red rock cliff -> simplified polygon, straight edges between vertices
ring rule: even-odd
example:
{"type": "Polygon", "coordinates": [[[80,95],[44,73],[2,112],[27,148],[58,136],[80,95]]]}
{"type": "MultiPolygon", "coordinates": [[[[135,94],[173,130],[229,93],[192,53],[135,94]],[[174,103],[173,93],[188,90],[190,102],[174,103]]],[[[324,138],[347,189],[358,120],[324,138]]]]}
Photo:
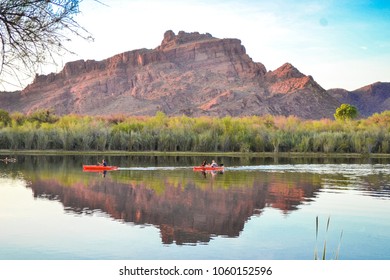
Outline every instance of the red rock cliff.
{"type": "Polygon", "coordinates": [[[158,111],[162,111],[169,115],[180,115],[199,116],[203,115],[220,116],[230,115],[234,116],[271,114],[276,115],[294,115],[305,118],[316,118],[331,117],[340,103],[315,82],[313,78],[303,74],[290,64],[286,64],[274,71],[268,73],[263,64],[254,62],[246,53],[245,48],[238,39],[218,39],[209,34],[191,33],[180,31],[177,35],[171,31],[166,31],[160,46],[153,49],[142,49],[126,52],[101,61],[81,60],[67,63],[61,72],[36,76],[35,81],[18,94],[0,94],[1,107],[9,111],[29,112],[43,108],[50,108],[60,115],[72,113],[90,115],[105,115],[121,113],[127,115],[153,115],[158,111]]]}

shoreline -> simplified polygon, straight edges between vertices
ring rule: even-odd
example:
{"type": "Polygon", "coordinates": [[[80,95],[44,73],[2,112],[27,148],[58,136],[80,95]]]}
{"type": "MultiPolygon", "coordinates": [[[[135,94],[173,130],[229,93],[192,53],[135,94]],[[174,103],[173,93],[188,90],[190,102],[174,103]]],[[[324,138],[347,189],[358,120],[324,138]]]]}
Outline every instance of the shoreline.
{"type": "Polygon", "coordinates": [[[245,157],[264,158],[268,157],[291,158],[390,158],[390,154],[376,153],[365,154],[355,153],[324,153],[320,152],[316,153],[290,152],[259,152],[255,153],[251,152],[250,153],[240,152],[173,152],[151,151],[122,151],[118,150],[112,151],[75,151],[53,150],[0,150],[0,155],[46,155],[50,156],[61,155],[100,155],[123,156],[129,156],[133,155],[144,156],[216,156],[239,157],[245,157]]]}

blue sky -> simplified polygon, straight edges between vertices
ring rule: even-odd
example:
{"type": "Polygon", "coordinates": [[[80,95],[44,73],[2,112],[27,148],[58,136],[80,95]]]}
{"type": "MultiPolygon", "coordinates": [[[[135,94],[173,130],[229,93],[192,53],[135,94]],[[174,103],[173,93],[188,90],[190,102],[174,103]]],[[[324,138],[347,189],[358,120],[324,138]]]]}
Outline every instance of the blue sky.
{"type": "Polygon", "coordinates": [[[42,68],[42,73],[60,71],[66,62],[78,59],[90,59],[101,60],[122,52],[143,48],[153,49],[161,43],[165,31],[172,30],[177,34],[179,31],[209,33],[218,38],[237,38],[241,40],[248,54],[254,61],[263,63],[268,70],[274,70],[286,62],[291,63],[306,75],[312,75],[316,81],[326,89],[339,87],[351,90],[379,81],[390,82],[390,1],[348,0],[331,0],[319,1],[297,0],[246,0],[242,1],[220,0],[189,1],[181,0],[100,0],[108,6],[99,4],[91,0],[84,0],[81,5],[81,14],[76,17],[77,21],[95,36],[93,44],[76,39],[69,45],[70,49],[76,52],[78,56],[66,56],[61,59],[57,67],[42,68]]]}

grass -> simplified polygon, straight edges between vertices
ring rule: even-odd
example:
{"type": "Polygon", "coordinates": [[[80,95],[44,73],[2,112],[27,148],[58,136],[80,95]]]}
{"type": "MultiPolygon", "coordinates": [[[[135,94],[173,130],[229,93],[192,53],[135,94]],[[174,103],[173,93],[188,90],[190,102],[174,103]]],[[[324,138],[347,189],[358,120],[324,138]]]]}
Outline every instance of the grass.
{"type": "MultiPolygon", "coordinates": [[[[321,260],[326,260],[327,252],[327,241],[330,223],[330,217],[328,217],[326,225],[325,236],[322,252],[321,260]]],[[[314,258],[315,260],[319,260],[319,253],[317,243],[318,245],[319,226],[319,219],[317,215],[316,220],[316,245],[314,253],[314,258]]],[[[340,248],[343,235],[343,231],[341,231],[341,232],[337,249],[335,252],[334,258],[337,260],[339,257],[340,248]]]]}
{"type": "Polygon", "coordinates": [[[357,153],[324,153],[318,152],[314,153],[294,152],[281,152],[277,153],[273,152],[246,152],[248,153],[240,152],[197,152],[185,151],[181,152],[157,151],[129,151],[113,150],[99,151],[95,150],[85,151],[70,151],[58,149],[56,150],[51,149],[37,150],[24,150],[4,149],[0,149],[0,155],[16,154],[25,155],[97,155],[101,154],[108,155],[152,155],[150,156],[158,155],[181,156],[220,156],[239,157],[246,156],[262,158],[263,157],[275,157],[298,158],[390,158],[390,154],[371,154],[367,156],[357,153]]]}
{"type": "Polygon", "coordinates": [[[376,154],[386,155],[390,154],[390,110],[361,120],[343,122],[326,119],[320,120],[305,120],[294,117],[270,116],[233,117],[215,118],[208,117],[192,118],[184,116],[169,117],[161,112],[152,117],[136,117],[106,118],[71,115],[56,117],[46,110],[26,116],[4,112],[0,116],[0,149],[11,150],[58,150],[88,152],[112,151],[133,152],[194,152],[219,153],[230,152],[244,154],[250,153],[269,154],[289,153],[294,154],[324,156],[334,153],[342,155],[359,154],[366,157],[376,154]]]}

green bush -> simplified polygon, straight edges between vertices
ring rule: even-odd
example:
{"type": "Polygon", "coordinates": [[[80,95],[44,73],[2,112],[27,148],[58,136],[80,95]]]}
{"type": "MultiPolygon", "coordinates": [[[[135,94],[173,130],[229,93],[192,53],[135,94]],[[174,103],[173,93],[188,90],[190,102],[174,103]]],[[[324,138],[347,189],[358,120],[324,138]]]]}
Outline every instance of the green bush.
{"type": "Polygon", "coordinates": [[[168,117],[162,112],[153,117],[132,117],[110,118],[70,115],[57,117],[49,111],[39,111],[26,117],[18,113],[9,114],[3,110],[0,114],[0,149],[55,149],[85,151],[94,150],[99,151],[112,150],[135,151],[162,151],[166,152],[185,151],[210,152],[284,152],[363,153],[390,153],[390,113],[375,114],[365,119],[342,122],[327,119],[319,120],[304,120],[294,117],[287,117],[257,116],[236,118],[232,117],[216,118],[207,117],[191,118],[184,116],[168,117]]]}

